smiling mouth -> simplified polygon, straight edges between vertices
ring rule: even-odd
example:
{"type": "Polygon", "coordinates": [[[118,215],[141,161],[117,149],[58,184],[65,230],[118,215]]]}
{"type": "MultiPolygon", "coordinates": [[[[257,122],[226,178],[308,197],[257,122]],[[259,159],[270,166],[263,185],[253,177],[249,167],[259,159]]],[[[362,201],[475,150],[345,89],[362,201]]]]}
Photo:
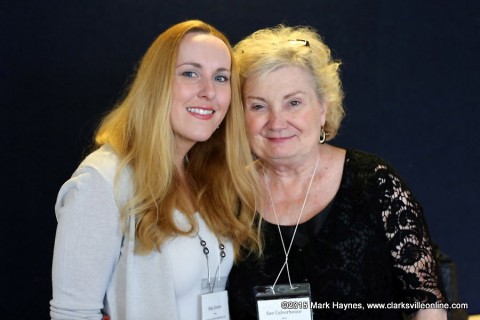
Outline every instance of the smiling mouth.
{"type": "Polygon", "coordinates": [[[289,136],[285,136],[287,137],[266,137],[269,141],[274,142],[282,142],[290,140],[293,137],[289,136]]]}
{"type": "Polygon", "coordinates": [[[199,108],[188,107],[187,110],[188,112],[197,114],[202,115],[210,115],[214,113],[215,112],[214,110],[210,110],[199,108]]]}

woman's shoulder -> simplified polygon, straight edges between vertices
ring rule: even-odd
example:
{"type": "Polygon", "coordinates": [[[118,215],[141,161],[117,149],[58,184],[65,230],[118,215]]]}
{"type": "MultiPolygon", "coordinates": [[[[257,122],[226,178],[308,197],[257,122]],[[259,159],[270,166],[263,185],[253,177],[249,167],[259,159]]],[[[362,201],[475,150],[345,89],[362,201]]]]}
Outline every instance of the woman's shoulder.
{"type": "Polygon", "coordinates": [[[87,171],[93,170],[101,176],[108,181],[113,181],[120,163],[120,158],[116,152],[109,145],[104,145],[99,148],[88,155],[80,164],[74,175],[87,171]]]}
{"type": "Polygon", "coordinates": [[[374,174],[381,172],[395,172],[395,170],[388,160],[386,160],[380,156],[372,153],[356,149],[347,149],[345,163],[345,167],[351,171],[363,174],[368,173],[374,174]]]}
{"type": "Polygon", "coordinates": [[[346,152],[346,161],[347,161],[353,164],[357,164],[358,165],[363,164],[372,166],[383,165],[387,163],[387,161],[378,155],[376,154],[361,150],[350,148],[348,148],[346,152]]]}
{"type": "Polygon", "coordinates": [[[344,170],[344,182],[353,183],[356,187],[366,188],[369,186],[375,188],[385,184],[386,182],[396,180],[396,181],[401,179],[397,172],[390,162],[378,155],[371,153],[355,149],[347,149],[344,170]]]}
{"type": "Polygon", "coordinates": [[[82,161],[70,178],[62,186],[58,195],[58,199],[62,199],[63,197],[71,192],[84,194],[87,197],[94,197],[105,192],[112,192],[117,200],[123,202],[130,196],[132,188],[131,183],[131,174],[128,167],[118,171],[121,160],[115,151],[111,147],[104,145],[91,153],[82,161]]]}
{"type": "Polygon", "coordinates": [[[103,145],[91,153],[84,159],[80,165],[80,167],[91,167],[99,169],[103,171],[108,170],[113,167],[115,167],[119,164],[120,160],[119,156],[113,149],[113,148],[108,145],[103,145]]]}

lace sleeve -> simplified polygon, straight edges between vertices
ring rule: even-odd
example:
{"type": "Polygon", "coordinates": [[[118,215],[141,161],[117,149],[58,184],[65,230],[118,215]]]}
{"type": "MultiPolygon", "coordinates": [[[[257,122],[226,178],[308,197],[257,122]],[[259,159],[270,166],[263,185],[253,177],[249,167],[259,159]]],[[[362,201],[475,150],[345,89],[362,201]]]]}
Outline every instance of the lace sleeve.
{"type": "Polygon", "coordinates": [[[376,170],[382,192],[382,220],[387,240],[387,248],[390,252],[393,263],[394,271],[402,289],[402,299],[406,302],[413,302],[417,301],[427,303],[446,300],[439,286],[437,268],[432,246],[423,210],[399,176],[388,165],[379,165],[376,170]]]}

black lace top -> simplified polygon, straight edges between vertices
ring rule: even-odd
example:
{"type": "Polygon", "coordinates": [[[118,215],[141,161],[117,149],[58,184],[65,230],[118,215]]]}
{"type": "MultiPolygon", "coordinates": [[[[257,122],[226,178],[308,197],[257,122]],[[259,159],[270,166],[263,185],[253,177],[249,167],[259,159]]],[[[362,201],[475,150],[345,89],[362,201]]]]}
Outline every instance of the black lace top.
{"type": "MultiPolygon", "coordinates": [[[[411,312],[416,310],[383,309],[379,310],[368,308],[367,303],[384,303],[397,302],[412,303],[416,301],[429,303],[446,300],[438,284],[436,263],[432,251],[432,245],[422,209],[402,180],[388,163],[376,156],[358,151],[347,150],[342,180],[339,191],[330,205],[313,218],[299,226],[289,257],[289,266],[292,282],[310,282],[312,302],[324,303],[325,309],[313,309],[314,319],[403,319],[402,311],[411,312]],[[333,308],[333,302],[350,303],[362,303],[364,310],[333,308]]],[[[265,246],[264,257],[259,260],[252,258],[243,261],[234,267],[230,273],[228,286],[231,320],[256,319],[256,305],[253,295],[253,287],[257,285],[272,285],[276,278],[285,260],[277,226],[264,221],[263,227],[265,246]]],[[[294,226],[281,226],[287,248],[290,241],[294,226]]],[[[288,284],[288,278],[284,269],[277,284],[288,284]]]]}

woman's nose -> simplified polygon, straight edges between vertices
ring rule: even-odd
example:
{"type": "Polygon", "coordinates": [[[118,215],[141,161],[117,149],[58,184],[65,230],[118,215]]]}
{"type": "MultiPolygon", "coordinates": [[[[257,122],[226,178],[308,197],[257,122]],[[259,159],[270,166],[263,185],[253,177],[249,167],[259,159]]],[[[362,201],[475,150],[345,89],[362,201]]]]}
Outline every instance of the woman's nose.
{"type": "Polygon", "coordinates": [[[286,127],[287,121],[287,115],[282,111],[277,111],[275,110],[270,113],[269,121],[269,125],[271,129],[281,129],[286,127]]]}
{"type": "Polygon", "coordinates": [[[216,94],[215,88],[215,84],[211,80],[207,79],[202,79],[199,94],[200,97],[210,100],[214,98],[216,94]]]}

